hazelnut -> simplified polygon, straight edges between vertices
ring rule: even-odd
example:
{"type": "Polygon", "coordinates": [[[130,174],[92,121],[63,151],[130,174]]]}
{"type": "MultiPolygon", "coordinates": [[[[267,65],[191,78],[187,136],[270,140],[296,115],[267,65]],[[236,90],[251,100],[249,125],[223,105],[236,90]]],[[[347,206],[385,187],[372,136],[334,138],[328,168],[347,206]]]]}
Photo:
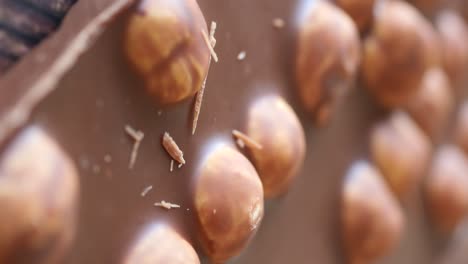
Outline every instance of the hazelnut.
{"type": "Polygon", "coordinates": [[[447,124],[450,114],[455,106],[451,91],[451,87],[450,82],[445,72],[439,67],[429,69],[425,74],[419,90],[409,101],[406,107],[408,112],[423,131],[431,138],[436,139],[441,133],[447,124]]]}
{"type": "Polygon", "coordinates": [[[222,145],[215,148],[205,160],[196,178],[194,202],[200,229],[200,240],[207,255],[216,263],[222,263],[239,254],[246,246],[251,237],[255,234],[263,216],[263,191],[261,182],[252,164],[238,151],[228,146],[222,145]]]}
{"type": "Polygon", "coordinates": [[[436,227],[442,232],[451,232],[468,213],[468,161],[462,151],[455,146],[445,145],[440,148],[436,154],[428,177],[426,183],[426,196],[427,206],[436,227]]]}
{"type": "Polygon", "coordinates": [[[460,107],[458,111],[455,123],[455,139],[459,147],[461,147],[468,155],[468,102],[464,102],[460,107]]]}
{"type": "Polygon", "coordinates": [[[345,11],[353,20],[361,33],[365,32],[370,26],[372,22],[373,18],[374,6],[377,0],[335,0],[337,5],[345,11]]]}
{"type": "Polygon", "coordinates": [[[201,87],[208,70],[209,64],[210,52],[206,43],[203,38],[202,31],[207,32],[206,22],[196,0],[144,0],[137,6],[137,10],[130,16],[125,35],[125,51],[129,60],[136,70],[143,78],[148,91],[158,103],[169,104],[178,102],[195,94],[201,87]]]}
{"type": "Polygon", "coordinates": [[[127,254],[122,264],[153,264],[157,263],[180,264],[199,264],[200,261],[193,247],[179,234],[171,227],[162,223],[160,224],[153,224],[143,232],[127,254]]]}
{"type": "Polygon", "coordinates": [[[381,175],[372,165],[365,161],[361,161],[354,163],[345,178],[343,187],[342,204],[342,213],[341,217],[344,246],[347,253],[348,263],[355,264],[371,263],[387,254],[399,243],[404,225],[404,219],[402,211],[397,201],[388,188],[383,180],[381,175]]]}
{"type": "Polygon", "coordinates": [[[406,194],[414,189],[420,182],[424,174],[430,158],[431,152],[431,144],[429,139],[409,117],[409,116],[402,112],[395,112],[386,120],[381,122],[375,126],[371,132],[370,149],[373,160],[386,179],[390,187],[397,196],[402,199],[406,194]]]}
{"type": "Polygon", "coordinates": [[[438,45],[435,39],[435,33],[430,25],[418,11],[407,3],[396,0],[381,2],[376,10],[372,32],[364,43],[362,76],[366,87],[375,98],[378,103],[385,107],[394,107],[404,105],[410,97],[417,92],[425,72],[438,62],[438,45]]]}
{"type": "Polygon", "coordinates": [[[468,28],[462,17],[454,11],[445,10],[445,11],[440,12],[436,19],[436,26],[440,36],[441,44],[443,66],[453,84],[453,88],[458,90],[462,89],[464,79],[466,80],[465,74],[468,69],[468,28]]]}
{"type": "Polygon", "coordinates": [[[78,182],[77,173],[71,161],[67,156],[56,144],[53,140],[38,127],[29,127],[20,133],[6,149],[2,156],[0,163],[0,205],[1,211],[0,216],[2,220],[0,224],[0,263],[58,263],[65,253],[74,235],[75,217],[78,195],[78,182]]]}
{"type": "Polygon", "coordinates": [[[304,160],[306,143],[303,129],[298,118],[293,110],[284,99],[278,96],[267,96],[258,100],[251,106],[248,114],[247,131],[248,136],[260,144],[263,148],[249,148],[253,163],[262,181],[265,195],[265,197],[271,197],[276,196],[286,191],[291,182],[296,176],[298,171],[302,166],[304,160]]]}
{"type": "Polygon", "coordinates": [[[321,125],[327,122],[345,93],[353,86],[360,59],[360,47],[359,36],[356,27],[350,17],[345,13],[330,3],[320,0],[307,6],[304,10],[304,14],[299,22],[295,63],[296,79],[299,95],[306,110],[312,113],[317,124],[321,125]]]}

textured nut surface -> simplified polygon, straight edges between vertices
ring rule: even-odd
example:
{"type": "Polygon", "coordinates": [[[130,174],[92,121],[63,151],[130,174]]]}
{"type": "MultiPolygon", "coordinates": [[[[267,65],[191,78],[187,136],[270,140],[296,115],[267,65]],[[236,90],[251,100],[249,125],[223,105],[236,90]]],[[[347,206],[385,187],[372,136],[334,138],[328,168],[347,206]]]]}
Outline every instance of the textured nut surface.
{"type": "Polygon", "coordinates": [[[355,264],[374,263],[375,260],[389,253],[396,245],[400,239],[404,225],[404,221],[403,214],[395,198],[387,187],[380,174],[372,165],[365,161],[360,161],[353,164],[346,177],[343,188],[342,205],[342,216],[341,216],[344,245],[347,253],[348,263],[355,264]]]}
{"type": "Polygon", "coordinates": [[[40,128],[30,127],[16,137],[3,154],[0,165],[0,217],[0,263],[57,263],[65,253],[74,235],[74,226],[78,192],[77,172],[69,159],[60,149],[40,128]]]}
{"type": "Polygon", "coordinates": [[[404,198],[407,193],[411,191],[420,183],[428,164],[431,153],[431,144],[428,137],[419,128],[404,112],[395,112],[386,120],[381,122],[375,126],[371,132],[370,149],[373,160],[381,171],[394,193],[400,198],[404,198]]]}
{"type": "Polygon", "coordinates": [[[462,85],[465,78],[466,81],[466,73],[468,69],[468,28],[462,17],[454,11],[450,11],[443,11],[437,16],[436,25],[441,40],[442,58],[444,68],[451,80],[454,88],[462,89],[462,85]]]}
{"type": "Polygon", "coordinates": [[[451,232],[457,225],[468,214],[468,161],[462,151],[457,147],[449,145],[445,145],[440,148],[436,154],[426,184],[426,194],[427,206],[432,217],[433,222],[440,231],[445,232],[451,232]]]}
{"type": "Polygon", "coordinates": [[[360,49],[359,36],[355,25],[348,15],[330,3],[321,0],[309,5],[304,11],[304,15],[298,26],[297,47],[295,61],[296,80],[300,97],[306,110],[312,113],[317,123],[322,124],[328,120],[342,97],[353,85],[360,60],[360,49]]]}
{"type": "Polygon", "coordinates": [[[175,264],[199,264],[200,261],[193,247],[170,226],[163,224],[154,224],[146,228],[128,253],[123,262],[123,264],[156,264],[160,263],[175,264]]]}
{"type": "Polygon", "coordinates": [[[373,19],[373,15],[374,7],[376,0],[335,0],[337,5],[345,11],[352,18],[360,32],[363,32],[368,29],[371,24],[373,19]]]}
{"type": "Polygon", "coordinates": [[[393,1],[385,1],[380,4],[374,20],[372,34],[364,41],[363,62],[362,72],[365,85],[378,103],[386,107],[402,106],[409,98],[415,94],[419,87],[424,74],[429,67],[438,61],[438,44],[435,38],[436,34],[430,25],[415,8],[404,2],[397,0],[393,1]]]}
{"type": "Polygon", "coordinates": [[[468,102],[464,102],[460,107],[457,114],[455,128],[455,138],[458,145],[459,146],[466,152],[464,153],[468,153],[468,102]]]}
{"type": "Polygon", "coordinates": [[[148,91],[159,103],[168,104],[175,103],[194,95],[201,87],[208,70],[210,54],[208,47],[203,39],[202,31],[207,32],[206,22],[196,1],[178,0],[143,0],[130,18],[126,31],[125,40],[125,50],[129,60],[144,80],[148,91]]]}
{"type": "Polygon", "coordinates": [[[197,176],[194,201],[200,228],[200,238],[206,253],[215,263],[221,263],[239,254],[247,244],[250,239],[255,233],[263,217],[263,191],[261,182],[252,164],[240,153],[233,148],[222,145],[213,150],[205,160],[197,176]]]}
{"type": "Polygon", "coordinates": [[[252,105],[248,114],[247,135],[260,144],[263,148],[249,148],[252,160],[262,181],[264,192],[266,197],[273,197],[285,192],[299,170],[302,166],[304,160],[306,143],[303,129],[294,111],[285,100],[278,96],[271,95],[266,97],[261,98],[252,105]]]}
{"type": "Polygon", "coordinates": [[[451,84],[445,72],[440,68],[432,68],[425,73],[425,74],[419,90],[415,96],[413,96],[406,107],[406,109],[413,119],[425,133],[433,139],[437,139],[447,124],[449,116],[455,105],[451,90],[451,84]]]}

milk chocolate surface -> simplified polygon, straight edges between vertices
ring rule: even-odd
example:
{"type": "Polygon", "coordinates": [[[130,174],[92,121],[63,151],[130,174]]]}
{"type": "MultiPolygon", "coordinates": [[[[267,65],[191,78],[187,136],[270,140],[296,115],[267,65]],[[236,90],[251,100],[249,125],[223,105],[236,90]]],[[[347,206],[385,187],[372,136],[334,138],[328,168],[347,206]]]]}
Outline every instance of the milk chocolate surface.
{"type": "MultiPolygon", "coordinates": [[[[207,264],[196,238],[197,230],[192,197],[194,177],[209,149],[218,142],[234,146],[231,134],[233,129],[244,130],[248,110],[255,100],[273,94],[283,96],[297,113],[305,131],[307,147],[304,165],[286,195],[266,201],[263,221],[256,235],[244,252],[229,263],[344,263],[339,222],[341,184],[346,171],[355,160],[368,157],[369,129],[386,115],[359,85],[352,90],[328,127],[318,129],[298,101],[293,75],[295,21],[301,10],[302,1],[240,0],[198,0],[207,21],[218,22],[216,52],[221,60],[211,64],[196,135],[191,134],[193,98],[172,106],[158,106],[144,91],[142,82],[129,67],[123,52],[123,33],[132,3],[128,0],[80,0],[71,10],[60,29],[14,67],[9,74],[0,79],[0,145],[7,145],[18,130],[31,124],[41,127],[53,137],[72,158],[79,171],[81,185],[76,237],[63,263],[119,263],[147,226],[160,222],[170,224],[196,248],[203,262],[207,264]],[[168,131],[184,152],[185,165],[170,172],[170,158],[161,146],[161,137],[168,131]],[[126,124],[144,133],[134,168],[127,168],[134,141],[123,131],[126,124]],[[152,205],[163,200],[180,205],[178,209],[165,210],[152,205]],[[271,22],[280,17],[286,23],[284,28],[275,28],[271,22]],[[246,59],[238,60],[238,53],[246,51],[246,59]],[[153,187],[144,197],[140,193],[149,186],[153,187]]],[[[457,236],[463,243],[447,243],[450,239],[440,237],[432,230],[419,190],[410,195],[403,205],[407,222],[403,240],[395,251],[377,263],[444,263],[459,264],[467,262],[468,244],[463,236],[457,236]]]]}

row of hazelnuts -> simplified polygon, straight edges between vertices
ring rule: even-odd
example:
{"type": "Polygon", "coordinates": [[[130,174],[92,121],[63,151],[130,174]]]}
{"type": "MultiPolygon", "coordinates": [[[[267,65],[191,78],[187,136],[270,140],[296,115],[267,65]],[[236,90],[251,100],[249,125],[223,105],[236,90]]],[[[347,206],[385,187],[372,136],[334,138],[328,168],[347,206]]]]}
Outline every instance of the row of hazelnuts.
{"type": "MultiPolygon", "coordinates": [[[[431,144],[429,138],[436,140],[454,105],[454,96],[458,94],[468,60],[468,31],[462,17],[453,11],[442,11],[435,16],[434,26],[415,8],[405,2],[397,0],[375,0],[353,1],[336,0],[332,3],[318,0],[307,6],[296,30],[295,72],[298,92],[304,107],[319,125],[327,123],[346,94],[359,78],[377,103],[386,108],[404,108],[418,124],[401,112],[395,113],[389,120],[376,127],[371,138],[371,147],[374,159],[396,196],[401,198],[419,182],[430,158],[431,144]]],[[[206,160],[196,186],[195,203],[202,236],[202,244],[208,256],[216,262],[222,262],[238,254],[253,235],[263,214],[263,195],[270,197],[283,193],[304,158],[305,143],[302,127],[290,107],[280,97],[260,100],[258,111],[252,110],[248,123],[248,134],[271,151],[252,152],[250,156],[259,174],[239,152],[223,147],[218,149],[206,160]],[[269,131],[262,131],[262,123],[277,124],[271,117],[276,110],[278,114],[285,114],[291,125],[277,127],[277,131],[285,131],[289,139],[285,145],[269,131]],[[238,174],[245,176],[220,181],[215,171],[234,161],[242,170],[238,174]],[[248,192],[225,194],[221,198],[215,188],[224,185],[233,191],[237,185],[249,186],[248,192]],[[284,153],[283,162],[265,153],[284,153]],[[236,202],[226,202],[226,197],[234,197],[236,202]],[[280,145],[268,145],[280,141],[280,145]]],[[[129,60],[145,82],[146,88],[159,104],[173,104],[193,96],[201,88],[210,64],[210,52],[199,29],[207,31],[206,22],[195,0],[146,0],[138,6],[139,12],[131,17],[126,33],[126,52],[129,60]]],[[[343,199],[346,204],[343,215],[345,245],[352,263],[366,263],[386,253],[398,241],[403,223],[403,217],[395,199],[382,181],[379,171],[364,161],[353,167],[346,180],[343,199]],[[354,230],[361,230],[362,215],[370,216],[367,234],[356,234],[354,230]],[[368,190],[373,190],[376,199],[368,200],[368,190]]],[[[436,221],[441,229],[449,230],[458,222],[467,204],[463,191],[446,194],[448,187],[467,180],[458,170],[445,179],[452,162],[466,170],[464,157],[456,149],[448,147],[440,150],[435,158],[427,191],[433,193],[431,203],[436,221]],[[454,205],[453,210],[441,205],[445,198],[454,205]],[[439,210],[452,210],[449,217],[439,210]]],[[[140,255],[131,255],[129,262],[134,258],[139,259],[140,255]]],[[[428,3],[417,2],[421,7],[428,3]]]]}
{"type": "MultiPolygon", "coordinates": [[[[194,195],[193,199],[198,227],[199,241],[206,255],[215,263],[223,263],[240,254],[257,231],[263,217],[264,209],[264,198],[272,198],[284,194],[304,162],[306,144],[304,131],[296,114],[289,104],[279,95],[266,95],[257,99],[249,106],[244,130],[249,139],[257,143],[261,148],[251,147],[245,148],[246,155],[224,143],[215,143],[209,150],[194,178],[194,195]]],[[[148,0],[141,2],[129,20],[126,33],[125,51],[129,60],[144,81],[146,89],[159,104],[167,105],[174,104],[192,96],[200,90],[207,74],[211,55],[201,31],[208,32],[206,22],[196,1],[192,0],[148,0]]],[[[158,224],[149,231],[145,231],[126,256],[125,263],[199,263],[199,259],[192,246],[172,228],[164,224],[158,224]],[[166,241],[166,248],[170,253],[158,249],[144,250],[153,246],[146,241],[155,239],[166,241]]]]}
{"type": "Polygon", "coordinates": [[[365,161],[356,162],[350,169],[343,184],[342,231],[344,245],[349,263],[371,263],[388,254],[399,242],[403,232],[405,222],[403,212],[397,201],[404,202],[410,193],[422,185],[425,205],[434,226],[442,235],[450,235],[468,215],[468,166],[466,141],[468,105],[464,104],[457,115],[455,133],[448,133],[457,144],[439,144],[456,104],[456,98],[463,94],[464,77],[468,64],[468,29],[461,15],[456,12],[441,8],[448,1],[422,1],[411,1],[428,17],[433,19],[433,25],[416,9],[407,3],[399,1],[342,1],[348,4],[344,9],[351,8],[350,13],[358,26],[363,38],[360,80],[378,104],[390,110],[399,109],[372,129],[369,144],[371,159],[375,165],[365,161]],[[376,5],[366,14],[352,12],[357,2],[362,5],[366,3],[376,5]],[[433,145],[439,146],[432,156],[433,145]]]}

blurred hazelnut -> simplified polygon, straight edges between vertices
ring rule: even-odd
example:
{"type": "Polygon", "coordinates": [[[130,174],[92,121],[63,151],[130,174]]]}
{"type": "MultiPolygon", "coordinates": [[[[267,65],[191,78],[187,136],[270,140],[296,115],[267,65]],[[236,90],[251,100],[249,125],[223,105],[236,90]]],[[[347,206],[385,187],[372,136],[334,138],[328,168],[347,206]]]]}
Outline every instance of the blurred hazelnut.
{"type": "Polygon", "coordinates": [[[193,247],[170,226],[163,224],[155,224],[146,229],[145,231],[139,238],[127,254],[122,264],[157,264],[161,263],[174,264],[199,264],[200,261],[193,247]]]}
{"type": "Polygon", "coordinates": [[[246,246],[251,237],[255,234],[263,216],[263,191],[261,182],[253,166],[243,155],[233,148],[225,146],[218,146],[209,155],[204,162],[196,180],[194,202],[200,228],[200,239],[207,255],[216,263],[222,263],[239,254],[246,246]]]}
{"type": "Polygon", "coordinates": [[[285,100],[278,96],[268,96],[258,100],[251,106],[248,114],[247,135],[260,144],[263,148],[249,148],[253,163],[262,181],[265,195],[265,197],[273,197],[285,192],[301,167],[304,160],[306,143],[303,129],[294,111],[285,100]]]}
{"type": "Polygon", "coordinates": [[[417,92],[425,72],[432,66],[436,65],[439,59],[438,52],[438,44],[435,37],[436,35],[431,26],[415,8],[404,2],[396,0],[394,1],[384,1],[379,4],[375,15],[372,33],[364,42],[363,61],[363,78],[365,85],[378,103],[385,107],[394,107],[403,105],[417,92]]]}
{"type": "Polygon", "coordinates": [[[356,27],[350,17],[338,8],[327,2],[320,0],[307,6],[299,23],[295,66],[296,78],[299,94],[305,108],[314,115],[316,122],[321,125],[327,122],[343,96],[354,84],[356,74],[360,60],[360,49],[359,36],[356,27]]]}
{"type": "Polygon", "coordinates": [[[78,182],[77,173],[71,161],[63,151],[56,145],[54,141],[39,128],[35,127],[29,127],[18,135],[6,149],[2,156],[0,164],[0,215],[0,263],[59,263],[66,252],[74,234],[76,209],[78,196],[78,182]]]}
{"type": "Polygon", "coordinates": [[[460,107],[457,114],[455,124],[455,139],[459,147],[461,147],[468,155],[468,102],[464,102],[460,107]]]}
{"type": "Polygon", "coordinates": [[[445,11],[440,12],[436,19],[436,25],[441,41],[443,65],[445,70],[452,81],[453,88],[457,90],[463,89],[463,83],[466,79],[466,73],[468,69],[468,28],[462,17],[454,11],[445,10],[445,11]]]}
{"type": "Polygon", "coordinates": [[[393,192],[402,200],[406,194],[414,189],[420,182],[426,170],[431,154],[431,144],[428,137],[419,128],[404,112],[394,112],[388,119],[377,124],[371,132],[370,150],[373,160],[381,171],[393,192]]]}
{"type": "Polygon", "coordinates": [[[335,0],[336,4],[346,12],[353,20],[361,33],[365,32],[370,26],[372,22],[373,18],[374,6],[377,0],[335,0]]]}
{"type": "Polygon", "coordinates": [[[430,137],[434,139],[437,139],[447,124],[450,114],[455,106],[453,97],[451,91],[451,87],[450,82],[445,72],[440,68],[432,68],[425,73],[425,74],[419,90],[409,101],[406,107],[408,112],[423,131],[430,137]]]}
{"type": "Polygon", "coordinates": [[[129,60],[144,80],[148,91],[159,103],[168,104],[175,103],[194,95],[201,87],[209,66],[210,53],[207,45],[202,36],[202,30],[207,32],[206,22],[196,1],[178,0],[143,0],[138,6],[136,11],[130,16],[125,35],[125,51],[129,60]]]}
{"type": "Polygon", "coordinates": [[[345,179],[343,188],[342,205],[342,214],[341,218],[344,244],[349,264],[357,264],[374,263],[374,261],[386,255],[399,243],[404,225],[404,221],[403,214],[395,198],[387,187],[380,174],[372,165],[365,161],[360,161],[352,165],[345,179]]]}
{"type": "Polygon", "coordinates": [[[468,161],[461,150],[454,146],[445,145],[438,150],[435,156],[426,184],[426,194],[427,206],[432,217],[434,223],[439,230],[443,232],[451,232],[464,217],[468,214],[468,161]]]}

